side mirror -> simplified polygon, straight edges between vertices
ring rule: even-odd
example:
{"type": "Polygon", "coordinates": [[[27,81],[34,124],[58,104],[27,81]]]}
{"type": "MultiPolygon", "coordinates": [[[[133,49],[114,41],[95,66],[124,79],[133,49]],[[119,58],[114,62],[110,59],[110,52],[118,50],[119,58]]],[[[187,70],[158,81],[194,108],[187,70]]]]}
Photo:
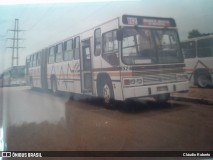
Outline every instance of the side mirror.
{"type": "Polygon", "coordinates": [[[118,41],[122,41],[123,39],[123,30],[122,29],[118,29],[117,32],[117,39],[118,41]]]}

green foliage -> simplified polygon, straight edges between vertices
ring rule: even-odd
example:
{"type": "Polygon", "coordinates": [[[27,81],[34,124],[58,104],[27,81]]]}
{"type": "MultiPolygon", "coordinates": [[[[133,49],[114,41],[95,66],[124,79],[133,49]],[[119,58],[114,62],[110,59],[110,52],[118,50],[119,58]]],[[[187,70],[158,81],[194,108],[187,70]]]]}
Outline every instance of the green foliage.
{"type": "Polygon", "coordinates": [[[189,39],[192,38],[199,37],[203,35],[196,29],[194,29],[188,33],[188,37],[189,39]]]}

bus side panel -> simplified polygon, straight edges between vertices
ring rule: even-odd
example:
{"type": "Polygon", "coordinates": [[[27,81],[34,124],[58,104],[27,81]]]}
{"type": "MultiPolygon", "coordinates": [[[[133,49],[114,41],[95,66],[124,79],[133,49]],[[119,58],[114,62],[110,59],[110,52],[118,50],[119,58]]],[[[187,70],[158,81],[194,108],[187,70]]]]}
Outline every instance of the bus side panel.
{"type": "Polygon", "coordinates": [[[56,75],[54,64],[48,64],[47,67],[47,75],[48,89],[52,90],[51,89],[51,85],[52,81],[51,83],[51,77],[55,75],[56,75]]]}
{"type": "Polygon", "coordinates": [[[68,84],[67,79],[67,77],[65,73],[66,73],[67,68],[65,64],[67,63],[63,61],[61,62],[55,63],[56,74],[57,84],[57,88],[59,91],[63,91],[67,92],[69,91],[67,87],[67,82],[68,84]]]}
{"type": "Polygon", "coordinates": [[[46,90],[47,88],[48,90],[47,77],[47,51],[45,50],[43,50],[41,54],[41,73],[40,71],[41,75],[41,88],[46,90]]]}
{"type": "Polygon", "coordinates": [[[32,87],[42,88],[41,87],[41,83],[40,78],[41,78],[40,74],[41,76],[40,71],[40,66],[35,66],[37,67],[33,67],[29,69],[30,77],[31,81],[30,79],[31,83],[30,81],[32,87]]]}
{"type": "Polygon", "coordinates": [[[73,77],[73,92],[76,93],[81,93],[81,81],[80,77],[81,79],[80,74],[80,59],[76,60],[73,60],[73,75],[72,73],[73,77]]]}

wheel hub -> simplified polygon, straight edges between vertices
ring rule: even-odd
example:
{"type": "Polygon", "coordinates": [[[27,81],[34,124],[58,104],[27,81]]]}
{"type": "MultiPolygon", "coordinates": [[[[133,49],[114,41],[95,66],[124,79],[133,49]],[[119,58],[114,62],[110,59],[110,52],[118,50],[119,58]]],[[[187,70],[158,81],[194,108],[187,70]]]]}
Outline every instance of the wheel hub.
{"type": "Polygon", "coordinates": [[[198,82],[201,87],[206,87],[208,84],[209,83],[207,77],[202,75],[203,76],[199,76],[198,81],[198,82]]]}
{"type": "Polygon", "coordinates": [[[105,84],[103,88],[103,96],[105,103],[109,103],[110,101],[110,91],[109,86],[105,84]]]}

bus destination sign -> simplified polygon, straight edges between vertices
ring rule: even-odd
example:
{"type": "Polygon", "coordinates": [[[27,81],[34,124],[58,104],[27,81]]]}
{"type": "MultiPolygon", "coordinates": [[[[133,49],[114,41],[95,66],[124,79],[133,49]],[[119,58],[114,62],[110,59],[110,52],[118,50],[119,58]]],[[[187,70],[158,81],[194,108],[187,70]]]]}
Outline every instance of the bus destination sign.
{"type": "Polygon", "coordinates": [[[138,25],[151,26],[168,27],[176,27],[176,25],[174,19],[170,18],[166,18],[152,17],[136,16],[127,15],[123,15],[122,20],[124,24],[131,25],[138,25]]]}
{"type": "Polygon", "coordinates": [[[170,26],[170,21],[168,20],[157,19],[153,19],[143,18],[143,25],[153,26],[157,26],[170,27],[171,25],[170,26]]]}

